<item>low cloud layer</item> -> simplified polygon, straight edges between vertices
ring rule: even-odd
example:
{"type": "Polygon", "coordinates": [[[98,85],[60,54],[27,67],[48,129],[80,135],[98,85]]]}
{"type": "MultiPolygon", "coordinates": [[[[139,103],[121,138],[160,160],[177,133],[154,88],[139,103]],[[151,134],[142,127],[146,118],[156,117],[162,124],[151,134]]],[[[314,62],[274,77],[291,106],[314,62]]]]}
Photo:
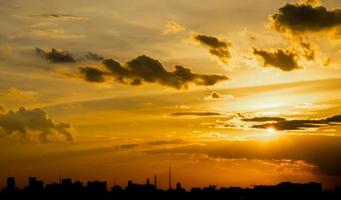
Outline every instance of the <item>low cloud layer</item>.
{"type": "Polygon", "coordinates": [[[148,153],[155,154],[169,153],[206,154],[211,157],[217,158],[240,159],[238,158],[249,159],[278,160],[282,160],[305,161],[318,167],[317,173],[330,176],[341,176],[341,162],[340,158],[341,150],[340,145],[341,137],[321,136],[283,136],[278,138],[277,138],[266,144],[262,141],[257,140],[235,141],[226,141],[208,142],[204,145],[201,144],[197,145],[190,145],[172,148],[165,148],[147,151],[148,153]]]}
{"type": "Polygon", "coordinates": [[[144,55],[142,55],[128,62],[123,66],[119,63],[113,59],[109,59],[103,60],[103,69],[96,68],[87,66],[88,67],[80,67],[79,70],[80,73],[85,80],[91,82],[104,82],[113,79],[117,82],[124,84],[137,85],[141,85],[144,83],[155,83],[166,86],[172,87],[178,89],[187,88],[191,84],[201,86],[210,86],[214,85],[219,82],[224,81],[229,79],[223,75],[205,75],[192,73],[190,69],[177,65],[173,68],[176,70],[168,72],[161,63],[157,60],[144,55]]]}
{"type": "Polygon", "coordinates": [[[288,50],[286,50],[278,49],[274,51],[270,51],[254,49],[253,53],[264,67],[269,67],[269,66],[277,68],[283,71],[290,71],[301,68],[298,64],[298,55],[295,53],[288,50]]]}
{"type": "Polygon", "coordinates": [[[206,46],[209,48],[209,52],[214,56],[215,56],[222,62],[226,64],[227,64],[231,56],[229,49],[229,48],[231,45],[230,43],[223,41],[222,41],[215,37],[199,34],[195,34],[197,35],[193,35],[193,38],[201,44],[206,46]]]}
{"type": "Polygon", "coordinates": [[[30,140],[43,142],[47,142],[51,141],[50,137],[57,136],[63,136],[67,142],[73,142],[74,139],[73,134],[73,129],[71,125],[63,122],[59,123],[54,122],[51,118],[49,118],[46,112],[40,109],[27,110],[23,106],[16,111],[9,111],[6,113],[0,113],[0,132],[6,136],[13,137],[18,137],[25,140],[30,140]]]}

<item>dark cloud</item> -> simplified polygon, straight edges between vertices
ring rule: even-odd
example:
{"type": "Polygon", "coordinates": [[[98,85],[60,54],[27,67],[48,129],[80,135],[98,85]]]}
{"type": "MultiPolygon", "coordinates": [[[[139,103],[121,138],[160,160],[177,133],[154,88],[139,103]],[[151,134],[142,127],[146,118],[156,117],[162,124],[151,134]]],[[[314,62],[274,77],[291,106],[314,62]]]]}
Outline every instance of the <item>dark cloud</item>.
{"type": "Polygon", "coordinates": [[[6,135],[10,136],[18,134],[22,138],[30,141],[32,136],[37,136],[39,141],[46,142],[50,141],[49,137],[53,135],[63,135],[66,141],[71,142],[73,141],[73,136],[72,125],[65,123],[55,123],[52,119],[48,117],[46,112],[40,109],[27,110],[23,106],[17,111],[10,111],[6,113],[0,115],[0,126],[6,135]]]}
{"type": "Polygon", "coordinates": [[[53,48],[49,51],[38,48],[35,49],[37,55],[38,55],[48,60],[53,63],[72,63],[76,62],[76,61],[71,54],[67,51],[62,50],[58,50],[54,48],[53,48]]]}
{"type": "Polygon", "coordinates": [[[277,122],[284,121],[287,119],[280,117],[255,117],[253,118],[246,118],[242,119],[243,121],[250,122],[268,122],[272,121],[277,122]]]}
{"type": "Polygon", "coordinates": [[[61,13],[53,13],[49,14],[43,14],[36,17],[51,19],[68,20],[85,20],[85,18],[78,16],[69,14],[61,13]]]}
{"type": "Polygon", "coordinates": [[[228,63],[229,59],[231,58],[231,54],[230,53],[229,48],[231,45],[230,43],[223,41],[221,41],[217,38],[210,36],[199,34],[195,34],[197,35],[193,35],[193,37],[195,40],[208,47],[211,54],[219,58],[220,61],[224,63],[228,63]]]}
{"type": "Polygon", "coordinates": [[[223,97],[219,96],[221,95],[215,92],[212,92],[210,96],[214,99],[218,99],[223,97]]]}
{"type": "Polygon", "coordinates": [[[85,57],[87,57],[85,58],[89,60],[100,61],[104,59],[105,58],[97,54],[92,52],[88,52],[85,57]]]}
{"type": "Polygon", "coordinates": [[[259,49],[254,48],[254,55],[257,56],[264,67],[271,66],[279,69],[283,71],[290,71],[301,68],[300,67],[297,62],[298,56],[298,55],[288,50],[284,50],[280,49],[273,51],[257,50],[259,49]]]}
{"type": "Polygon", "coordinates": [[[334,116],[333,116],[329,118],[328,118],[324,121],[331,123],[337,123],[341,122],[341,115],[336,115],[334,116]]]}
{"type": "Polygon", "coordinates": [[[133,149],[138,147],[140,145],[138,144],[121,144],[123,145],[119,145],[118,148],[121,149],[133,149]]]}
{"type": "Polygon", "coordinates": [[[234,99],[234,96],[232,95],[223,95],[217,92],[213,92],[215,91],[212,92],[207,96],[203,99],[208,100],[230,100],[234,99]]]}
{"type": "Polygon", "coordinates": [[[326,125],[323,121],[317,120],[284,120],[286,121],[281,121],[273,123],[268,123],[257,125],[253,125],[252,128],[258,128],[262,129],[273,128],[277,130],[302,130],[310,128],[316,128],[321,127],[326,125]]]}
{"type": "Polygon", "coordinates": [[[262,129],[273,128],[277,130],[302,130],[310,128],[317,128],[335,124],[336,123],[340,123],[341,121],[341,115],[336,115],[331,117],[323,119],[305,119],[307,120],[299,119],[290,120],[283,118],[272,118],[274,117],[266,118],[267,117],[260,118],[244,119],[244,121],[259,122],[268,122],[268,123],[253,125],[252,128],[257,128],[262,129]],[[278,120],[273,120],[276,119],[278,120]]]}
{"type": "Polygon", "coordinates": [[[178,112],[174,113],[169,114],[174,117],[185,116],[194,116],[199,117],[214,116],[219,116],[223,115],[221,113],[213,112],[178,112]]]}
{"type": "Polygon", "coordinates": [[[306,32],[316,32],[326,30],[330,30],[337,27],[341,26],[341,9],[329,10],[322,6],[314,6],[307,3],[304,4],[287,4],[279,9],[279,13],[277,13],[271,16],[272,23],[271,24],[274,29],[281,32],[301,33],[306,32]]]}
{"type": "Polygon", "coordinates": [[[93,82],[99,82],[97,83],[105,82],[105,77],[104,77],[106,73],[98,69],[90,67],[79,67],[79,70],[80,72],[83,76],[86,81],[93,82]]]}
{"type": "Polygon", "coordinates": [[[140,85],[144,83],[156,83],[178,89],[187,88],[189,84],[192,84],[202,86],[211,86],[217,83],[229,79],[225,76],[221,75],[204,75],[192,73],[190,69],[183,67],[178,65],[174,67],[176,69],[170,72],[166,70],[160,62],[147,56],[143,55],[130,61],[124,66],[112,59],[103,60],[103,65],[106,70],[101,70],[96,68],[90,67],[83,67],[79,68],[80,73],[87,81],[94,82],[104,82],[106,77],[110,77],[120,83],[134,85],[140,85]]]}

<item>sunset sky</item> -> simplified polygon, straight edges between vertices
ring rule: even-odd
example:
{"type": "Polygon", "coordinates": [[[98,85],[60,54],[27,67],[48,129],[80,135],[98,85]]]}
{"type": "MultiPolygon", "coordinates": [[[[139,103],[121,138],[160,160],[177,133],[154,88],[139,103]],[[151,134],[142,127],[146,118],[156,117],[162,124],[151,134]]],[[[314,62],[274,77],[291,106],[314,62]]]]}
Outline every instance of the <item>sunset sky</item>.
{"type": "Polygon", "coordinates": [[[275,184],[283,181],[304,182],[315,181],[322,182],[327,189],[341,184],[341,0],[335,0],[161,0],[0,0],[0,111],[0,188],[4,187],[6,176],[16,176],[20,186],[27,184],[27,176],[35,176],[48,182],[58,181],[60,176],[81,180],[107,180],[109,185],[118,184],[125,185],[128,180],[143,182],[157,174],[160,188],[168,188],[168,167],[172,166],[174,185],[178,180],[186,188],[215,184],[219,186],[240,186],[247,187],[257,184],[275,184]]]}

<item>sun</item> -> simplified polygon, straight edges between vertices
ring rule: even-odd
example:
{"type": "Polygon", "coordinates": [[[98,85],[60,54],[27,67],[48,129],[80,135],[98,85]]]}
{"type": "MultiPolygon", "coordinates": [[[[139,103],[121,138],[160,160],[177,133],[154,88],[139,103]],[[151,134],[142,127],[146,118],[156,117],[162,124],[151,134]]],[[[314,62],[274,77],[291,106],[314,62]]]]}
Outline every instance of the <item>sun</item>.
{"type": "Polygon", "coordinates": [[[275,133],[276,131],[276,129],[271,127],[270,127],[266,129],[267,133],[272,134],[270,133],[275,133]]]}
{"type": "Polygon", "coordinates": [[[261,134],[263,135],[259,138],[264,141],[269,141],[277,137],[278,135],[278,134],[275,128],[271,127],[267,127],[269,128],[266,128],[266,132],[263,134],[261,134]]]}

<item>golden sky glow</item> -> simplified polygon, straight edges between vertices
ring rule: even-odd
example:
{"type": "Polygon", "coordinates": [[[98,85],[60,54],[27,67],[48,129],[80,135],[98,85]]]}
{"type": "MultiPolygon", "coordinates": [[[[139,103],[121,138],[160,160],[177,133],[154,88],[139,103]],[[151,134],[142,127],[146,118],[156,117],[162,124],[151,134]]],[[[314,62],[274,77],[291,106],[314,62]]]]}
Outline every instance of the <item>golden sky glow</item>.
{"type": "Polygon", "coordinates": [[[158,173],[160,185],[167,188],[167,166],[173,166],[174,180],[179,181],[186,187],[201,186],[212,184],[238,186],[249,186],[253,184],[273,184],[282,181],[293,181],[297,182],[320,181],[328,188],[341,184],[341,19],[340,14],[341,0],[306,1],[274,0],[135,0],[129,1],[107,0],[96,1],[86,0],[0,0],[0,72],[0,182],[8,176],[17,176],[22,185],[28,175],[35,175],[47,181],[56,181],[61,175],[81,180],[92,179],[108,180],[110,184],[118,183],[124,185],[128,179],[142,181],[158,173]],[[305,18],[299,13],[308,10],[311,16],[305,18]],[[325,16],[322,21],[318,16],[325,16]]]}

